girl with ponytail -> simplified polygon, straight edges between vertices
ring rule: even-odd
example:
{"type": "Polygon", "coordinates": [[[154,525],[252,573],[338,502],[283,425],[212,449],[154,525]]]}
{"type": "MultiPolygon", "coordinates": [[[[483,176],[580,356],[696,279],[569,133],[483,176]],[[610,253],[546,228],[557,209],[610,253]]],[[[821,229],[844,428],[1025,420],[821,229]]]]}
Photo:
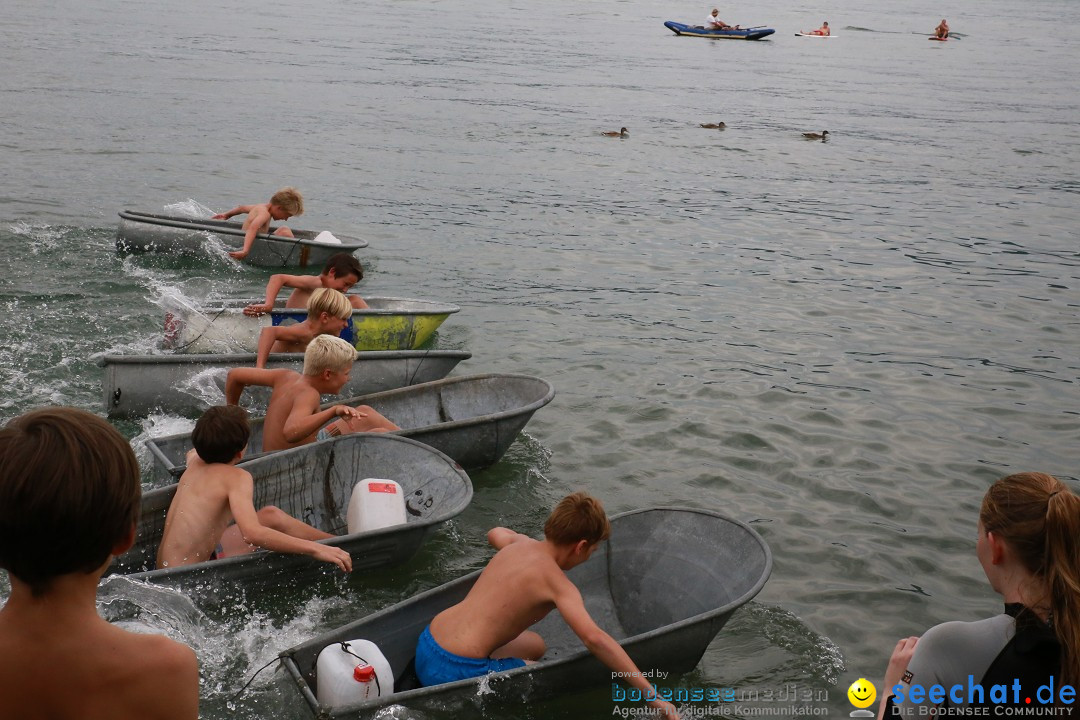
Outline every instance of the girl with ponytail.
{"type": "Polygon", "coordinates": [[[919,704],[907,696],[915,684],[927,691],[935,684],[944,687],[947,695],[937,708],[1015,705],[1060,704],[1062,686],[1080,686],[1080,498],[1058,479],[1043,473],[1018,473],[997,480],[984,495],[978,522],[977,555],[992,588],[1004,597],[1005,613],[977,622],[947,622],[929,629],[921,638],[903,638],[895,647],[886,673],[879,716],[920,716],[919,704]],[[1036,692],[1050,683],[1053,677],[1053,698],[1036,692]],[[1013,687],[1018,680],[1022,689],[1018,694],[1013,687]],[[955,685],[962,689],[948,694],[955,685]],[[996,695],[991,690],[1002,685],[996,695]]]}

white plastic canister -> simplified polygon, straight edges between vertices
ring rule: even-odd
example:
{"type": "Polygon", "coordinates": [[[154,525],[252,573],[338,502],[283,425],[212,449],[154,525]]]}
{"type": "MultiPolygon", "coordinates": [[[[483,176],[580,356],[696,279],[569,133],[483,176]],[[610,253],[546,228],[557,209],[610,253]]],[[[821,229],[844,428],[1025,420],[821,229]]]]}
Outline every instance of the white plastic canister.
{"type": "Polygon", "coordinates": [[[388,696],[393,693],[393,675],[390,665],[374,642],[358,639],[335,643],[324,648],[320,653],[316,661],[317,684],[317,699],[322,706],[335,707],[358,703],[365,700],[388,696]]]}
{"type": "Polygon", "coordinates": [[[393,480],[369,478],[360,481],[354,486],[346,517],[349,534],[373,530],[406,523],[406,513],[404,493],[400,485],[393,480]]]}

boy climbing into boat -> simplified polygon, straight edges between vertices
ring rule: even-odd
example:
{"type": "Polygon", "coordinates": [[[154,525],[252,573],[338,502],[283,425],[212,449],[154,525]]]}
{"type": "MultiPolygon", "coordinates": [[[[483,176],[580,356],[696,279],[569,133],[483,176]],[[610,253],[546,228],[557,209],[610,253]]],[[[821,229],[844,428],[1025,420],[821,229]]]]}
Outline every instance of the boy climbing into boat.
{"type": "Polygon", "coordinates": [[[113,555],[124,554],[134,543],[141,496],[140,471],[129,443],[106,421],[90,413],[72,408],[52,407],[30,412],[12,420],[0,432],[0,568],[7,570],[12,592],[0,612],[0,718],[81,718],[198,720],[199,674],[196,656],[191,649],[160,634],[131,633],[105,621],[96,611],[97,586],[113,555]]]}
{"type": "Polygon", "coordinates": [[[250,385],[258,385],[272,388],[263,431],[263,451],[287,449],[349,432],[386,432],[401,429],[367,405],[353,407],[338,404],[324,410],[318,409],[322,394],[338,394],[349,378],[356,352],[349,343],[339,338],[323,334],[312,340],[305,351],[303,374],[287,369],[235,368],[228,372],[225,388],[226,402],[233,406],[238,403],[244,388],[250,385]],[[322,427],[340,418],[329,427],[322,427]]]}
{"type": "MultiPolygon", "coordinates": [[[[344,252],[330,256],[319,276],[307,275],[273,274],[267,284],[265,302],[248,305],[243,312],[247,315],[260,315],[271,311],[282,288],[288,287],[293,289],[285,304],[285,308],[296,308],[305,307],[313,292],[321,288],[327,288],[345,293],[363,278],[363,269],[360,263],[352,254],[344,252]]],[[[346,295],[354,309],[363,309],[368,307],[362,298],[356,295],[346,295]]]]}
{"type": "Polygon", "coordinates": [[[337,337],[348,323],[352,313],[352,307],[346,297],[335,289],[321,288],[313,292],[307,303],[308,317],[304,321],[290,325],[267,326],[261,330],[257,347],[256,368],[264,368],[270,353],[291,352],[303,352],[314,338],[324,334],[337,337]]]}
{"type": "MultiPolygon", "coordinates": [[[[242,227],[245,231],[244,243],[241,250],[227,253],[235,259],[242,260],[249,254],[257,234],[269,233],[271,220],[279,221],[303,214],[303,198],[299,191],[289,186],[277,191],[267,203],[263,203],[238,206],[226,212],[211,216],[216,220],[226,220],[236,215],[247,214],[242,227]]],[[[281,226],[274,229],[273,234],[290,238],[295,237],[287,226],[281,226]]]]}
{"type": "Polygon", "coordinates": [[[547,650],[544,640],[535,632],[527,629],[555,608],[586,647],[613,671],[613,677],[620,677],[652,698],[648,703],[668,718],[679,718],[674,705],[656,698],[652,687],[620,645],[594,622],[584,605],[581,593],[564,572],[588,560],[600,542],[608,538],[611,527],[600,502],[581,491],[561,499],[544,524],[544,539],[539,541],[499,526],[488,532],[488,542],[497,550],[463,601],[437,614],[419,638],[415,660],[416,673],[424,686],[440,684],[524,666],[541,658],[547,650]]]}
{"type": "Polygon", "coordinates": [[[260,548],[287,553],[308,555],[317,560],[334,564],[347,573],[352,569],[351,555],[340,548],[322,544],[314,541],[335,537],[292,517],[275,506],[265,506],[256,512],[253,502],[253,480],[250,472],[234,466],[241,459],[250,435],[246,411],[234,405],[210,407],[197,422],[192,435],[194,449],[188,452],[187,465],[170,506],[157,556],[157,568],[171,568],[253,552],[260,548]]]}

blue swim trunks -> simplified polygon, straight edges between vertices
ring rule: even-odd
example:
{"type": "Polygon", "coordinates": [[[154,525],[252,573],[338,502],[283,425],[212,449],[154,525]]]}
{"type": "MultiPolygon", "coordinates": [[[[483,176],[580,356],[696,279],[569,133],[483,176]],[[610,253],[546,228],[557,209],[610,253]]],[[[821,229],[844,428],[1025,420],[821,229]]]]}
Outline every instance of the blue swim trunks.
{"type": "Polygon", "coordinates": [[[491,672],[499,672],[525,666],[525,661],[517,658],[494,659],[462,657],[446,651],[435,641],[428,626],[423,631],[418,640],[415,659],[416,674],[423,685],[428,686],[481,676],[491,672]]]}

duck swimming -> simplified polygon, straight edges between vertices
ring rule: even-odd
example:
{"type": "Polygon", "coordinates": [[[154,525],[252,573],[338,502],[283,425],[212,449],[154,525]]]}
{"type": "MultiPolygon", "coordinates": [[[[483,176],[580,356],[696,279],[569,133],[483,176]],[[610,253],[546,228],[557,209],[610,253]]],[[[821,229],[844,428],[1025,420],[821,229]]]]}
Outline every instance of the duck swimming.
{"type": "Polygon", "coordinates": [[[714,123],[700,124],[700,127],[707,129],[715,129],[722,130],[726,128],[726,125],[723,121],[718,123],[714,123]]]}
{"type": "Polygon", "coordinates": [[[825,140],[827,135],[829,135],[829,131],[824,130],[820,133],[807,132],[803,133],[803,137],[807,139],[825,140]]]}
{"type": "Polygon", "coordinates": [[[613,131],[605,132],[600,133],[604,136],[611,137],[616,137],[625,138],[630,136],[626,127],[622,127],[618,132],[613,131]]]}

